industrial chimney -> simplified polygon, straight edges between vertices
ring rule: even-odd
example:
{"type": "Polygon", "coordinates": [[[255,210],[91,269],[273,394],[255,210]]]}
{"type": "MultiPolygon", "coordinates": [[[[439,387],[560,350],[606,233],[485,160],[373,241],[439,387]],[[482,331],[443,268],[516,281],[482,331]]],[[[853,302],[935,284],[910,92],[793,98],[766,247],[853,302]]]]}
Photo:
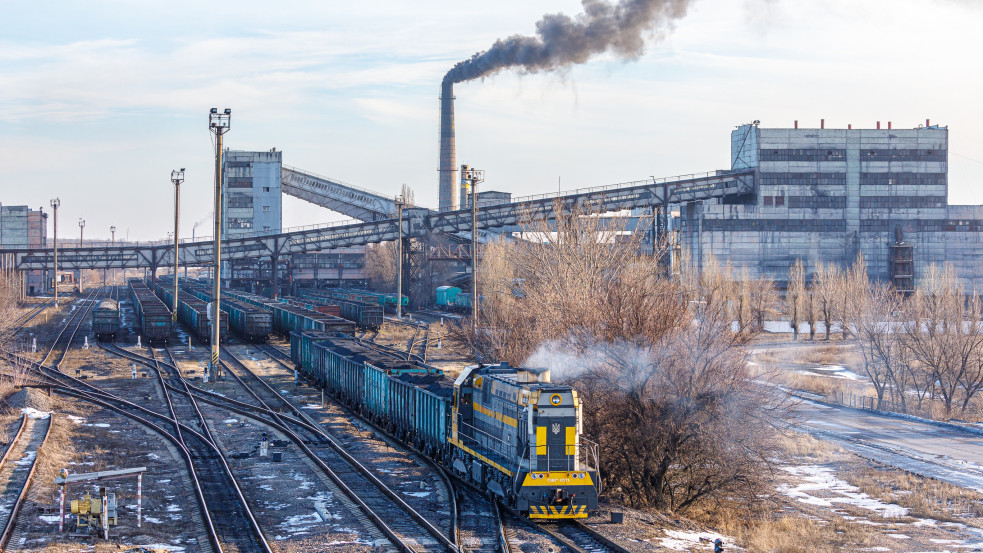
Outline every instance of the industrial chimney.
{"type": "Polygon", "coordinates": [[[455,136],[453,82],[449,80],[444,80],[441,86],[440,107],[439,169],[439,211],[449,211],[458,209],[458,195],[456,175],[456,151],[455,136]]]}

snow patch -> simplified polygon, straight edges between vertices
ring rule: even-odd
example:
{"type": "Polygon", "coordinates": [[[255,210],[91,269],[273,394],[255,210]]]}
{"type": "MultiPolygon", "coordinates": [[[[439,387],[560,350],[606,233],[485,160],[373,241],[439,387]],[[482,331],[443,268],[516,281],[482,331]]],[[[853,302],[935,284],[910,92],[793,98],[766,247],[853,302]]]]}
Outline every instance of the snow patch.
{"type": "Polygon", "coordinates": [[[28,418],[33,419],[46,419],[50,417],[51,412],[44,412],[30,407],[26,407],[21,409],[21,413],[28,416],[28,418]]]}
{"type": "Polygon", "coordinates": [[[831,507],[835,504],[850,505],[875,512],[885,518],[897,518],[907,516],[909,510],[898,505],[886,503],[871,497],[844,481],[836,478],[832,469],[815,465],[806,465],[802,466],[780,467],[785,471],[802,479],[806,482],[794,487],[786,485],[779,486],[778,491],[801,502],[816,506],[831,507]],[[809,493],[814,491],[835,492],[840,497],[818,497],[809,493]]]}
{"type": "Polygon", "coordinates": [[[686,551],[695,546],[706,547],[705,542],[708,542],[712,544],[714,540],[720,539],[726,543],[727,541],[723,535],[718,534],[711,532],[702,532],[680,531],[664,529],[663,531],[667,537],[657,538],[661,543],[662,547],[677,551],[686,551]],[[704,542],[702,546],[700,542],[704,542]]]}

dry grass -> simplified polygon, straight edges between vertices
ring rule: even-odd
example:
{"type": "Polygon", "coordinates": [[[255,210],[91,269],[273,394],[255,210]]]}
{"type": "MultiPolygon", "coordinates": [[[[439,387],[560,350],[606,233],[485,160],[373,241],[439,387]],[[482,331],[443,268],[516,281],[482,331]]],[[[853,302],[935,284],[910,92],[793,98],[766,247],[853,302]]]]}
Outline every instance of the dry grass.
{"type": "Polygon", "coordinates": [[[828,441],[817,439],[806,433],[789,431],[779,437],[778,445],[785,454],[789,456],[804,458],[811,462],[821,462],[827,459],[836,453],[843,452],[841,448],[828,441]]]}
{"type": "Polygon", "coordinates": [[[845,480],[861,489],[864,493],[888,503],[895,503],[908,509],[911,517],[928,518],[946,522],[956,522],[983,528],[983,494],[954,486],[946,483],[895,470],[889,471],[866,467],[846,473],[845,480]]]}
{"type": "Polygon", "coordinates": [[[843,551],[856,551],[876,544],[879,539],[876,526],[857,524],[838,518],[833,521],[816,520],[802,513],[790,514],[774,514],[783,508],[779,505],[759,505],[750,511],[745,504],[729,504],[719,504],[708,510],[695,514],[694,519],[726,535],[733,536],[741,547],[756,553],[837,553],[843,551]]]}
{"type": "Polygon", "coordinates": [[[803,348],[800,360],[807,363],[828,365],[835,364],[842,364],[847,356],[847,352],[842,347],[832,344],[828,344],[807,349],[803,348]]]}
{"type": "Polygon", "coordinates": [[[755,520],[739,535],[742,545],[750,551],[765,553],[836,553],[841,551],[856,550],[874,545],[880,540],[874,527],[867,525],[854,524],[843,521],[828,523],[800,517],[782,516],[771,520],[755,520]]]}
{"type": "Polygon", "coordinates": [[[793,389],[818,394],[823,396],[830,397],[835,393],[845,392],[850,393],[850,385],[844,380],[824,376],[798,373],[799,372],[786,372],[780,374],[780,380],[787,386],[793,389]]]}

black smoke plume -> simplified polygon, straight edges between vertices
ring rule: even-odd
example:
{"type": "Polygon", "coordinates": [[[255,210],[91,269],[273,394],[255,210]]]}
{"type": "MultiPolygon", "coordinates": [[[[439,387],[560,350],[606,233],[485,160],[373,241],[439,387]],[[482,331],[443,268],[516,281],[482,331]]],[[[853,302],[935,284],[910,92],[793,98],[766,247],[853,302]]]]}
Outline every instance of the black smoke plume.
{"type": "Polygon", "coordinates": [[[524,36],[516,35],[496,41],[491,48],[455,65],[444,77],[444,83],[457,83],[489,75],[503,69],[517,67],[527,73],[547,72],[586,62],[594,55],[610,51],[625,60],[637,59],[644,52],[646,32],[669,27],[676,20],[684,16],[692,0],[622,0],[615,4],[602,0],[582,0],[584,12],[573,17],[562,14],[548,14],[536,23],[536,36],[524,36]]]}

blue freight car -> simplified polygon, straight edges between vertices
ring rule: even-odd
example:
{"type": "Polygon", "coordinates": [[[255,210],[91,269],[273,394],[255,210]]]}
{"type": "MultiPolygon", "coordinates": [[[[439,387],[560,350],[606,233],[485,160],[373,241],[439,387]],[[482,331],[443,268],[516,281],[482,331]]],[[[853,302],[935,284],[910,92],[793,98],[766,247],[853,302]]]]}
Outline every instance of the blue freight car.
{"type": "MultiPolygon", "coordinates": [[[[272,314],[265,309],[250,305],[223,293],[220,305],[220,310],[228,315],[229,321],[229,327],[247,341],[252,342],[265,342],[272,331],[272,314]]],[[[197,283],[193,285],[187,283],[182,287],[189,293],[207,303],[211,302],[212,292],[200,287],[197,283]]]]}
{"type": "Polygon", "coordinates": [[[133,278],[128,280],[129,286],[137,321],[140,324],[142,335],[149,343],[165,343],[169,341],[172,328],[171,312],[147,286],[140,278],[133,278]]]}
{"type": "MultiPolygon", "coordinates": [[[[197,297],[183,290],[179,290],[178,297],[178,320],[182,323],[201,341],[206,344],[211,343],[212,336],[211,323],[208,317],[208,308],[206,303],[197,297]]],[[[159,280],[155,286],[156,294],[168,305],[173,306],[173,287],[159,280]]],[[[219,330],[220,342],[225,342],[228,338],[229,323],[227,313],[223,312],[219,320],[219,330]]]]}

